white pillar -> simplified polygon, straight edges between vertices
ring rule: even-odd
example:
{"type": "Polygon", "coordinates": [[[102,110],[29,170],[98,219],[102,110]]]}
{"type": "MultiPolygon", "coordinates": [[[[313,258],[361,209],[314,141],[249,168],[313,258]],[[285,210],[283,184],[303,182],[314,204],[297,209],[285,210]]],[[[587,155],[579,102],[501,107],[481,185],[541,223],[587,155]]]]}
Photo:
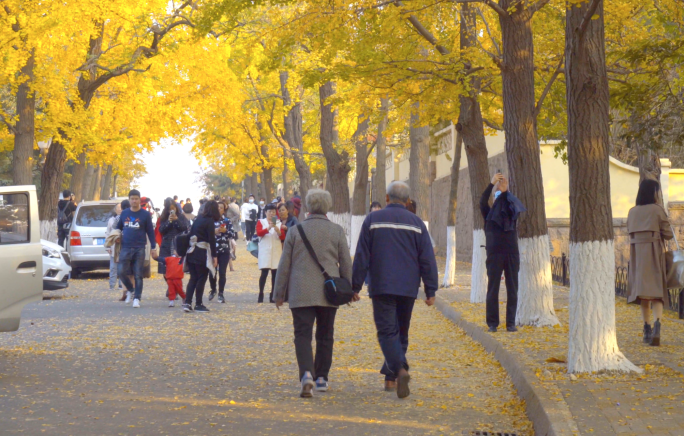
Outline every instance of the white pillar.
{"type": "Polygon", "coordinates": [[[666,211],[668,211],[669,193],[669,174],[671,167],[671,161],[667,158],[660,159],[661,169],[660,182],[663,199],[663,205],[666,211]]]}

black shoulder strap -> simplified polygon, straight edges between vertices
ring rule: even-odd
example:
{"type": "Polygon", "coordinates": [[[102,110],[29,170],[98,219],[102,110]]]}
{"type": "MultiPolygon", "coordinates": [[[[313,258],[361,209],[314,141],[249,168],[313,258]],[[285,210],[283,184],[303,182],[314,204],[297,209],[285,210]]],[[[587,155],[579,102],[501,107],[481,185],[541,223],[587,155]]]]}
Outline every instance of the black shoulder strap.
{"type": "Polygon", "coordinates": [[[318,259],[307,237],[301,224],[299,224],[296,226],[307,250],[319,267],[326,280],[330,280],[330,277],[318,259]]]}

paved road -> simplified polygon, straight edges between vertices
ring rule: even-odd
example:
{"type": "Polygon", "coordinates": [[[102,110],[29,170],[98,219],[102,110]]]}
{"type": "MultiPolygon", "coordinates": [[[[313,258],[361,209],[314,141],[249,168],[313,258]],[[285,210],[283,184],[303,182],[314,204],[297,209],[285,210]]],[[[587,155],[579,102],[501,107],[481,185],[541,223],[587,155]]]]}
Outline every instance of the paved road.
{"type": "Polygon", "coordinates": [[[406,401],[384,392],[378,371],[382,360],[376,340],[368,298],[339,311],[336,327],[335,361],[331,375],[331,390],[308,400],[299,398],[290,311],[278,311],[270,304],[256,305],[258,271],[255,259],[242,251],[229,281],[226,304],[211,303],[209,314],[185,314],[178,308],[166,308],[164,283],[159,277],[146,281],[141,310],[121,304],[108,290],[104,274],[85,274],[83,279],[73,281],[69,290],[25,308],[19,332],[0,334],[0,432],[4,435],[24,434],[75,435],[203,435],[368,434],[376,435],[461,434],[475,430],[515,431],[519,434],[531,434],[530,423],[505,371],[487,354],[435,310],[421,303],[416,305],[409,356],[413,373],[412,394],[406,401]]]}

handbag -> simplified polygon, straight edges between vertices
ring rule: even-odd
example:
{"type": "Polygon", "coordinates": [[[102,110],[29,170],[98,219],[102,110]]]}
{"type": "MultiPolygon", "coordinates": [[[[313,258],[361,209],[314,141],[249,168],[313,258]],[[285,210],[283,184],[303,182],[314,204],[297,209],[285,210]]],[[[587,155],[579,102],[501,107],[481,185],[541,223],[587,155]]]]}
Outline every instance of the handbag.
{"type": "Polygon", "coordinates": [[[347,279],[340,277],[331,277],[326,271],[318,259],[307,237],[301,224],[297,224],[297,228],[302,238],[304,244],[307,250],[320,269],[325,279],[324,288],[324,294],[328,302],[333,305],[338,306],[346,304],[351,302],[354,295],[351,284],[347,279]]]}
{"type": "Polygon", "coordinates": [[[666,285],[667,289],[677,289],[684,288],[684,250],[680,249],[674,230],[671,225],[671,227],[674,237],[674,239],[677,249],[672,251],[665,251],[666,269],[666,285]]]}

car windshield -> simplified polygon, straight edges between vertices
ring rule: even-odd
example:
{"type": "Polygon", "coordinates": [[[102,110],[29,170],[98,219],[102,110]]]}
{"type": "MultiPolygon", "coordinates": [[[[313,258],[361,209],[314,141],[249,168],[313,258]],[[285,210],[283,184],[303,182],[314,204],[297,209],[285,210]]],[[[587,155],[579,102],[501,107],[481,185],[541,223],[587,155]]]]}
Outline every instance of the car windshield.
{"type": "Polygon", "coordinates": [[[114,205],[97,205],[95,206],[84,206],[79,209],[76,221],[77,226],[86,227],[106,227],[109,219],[112,215],[112,212],[114,205]]]}

